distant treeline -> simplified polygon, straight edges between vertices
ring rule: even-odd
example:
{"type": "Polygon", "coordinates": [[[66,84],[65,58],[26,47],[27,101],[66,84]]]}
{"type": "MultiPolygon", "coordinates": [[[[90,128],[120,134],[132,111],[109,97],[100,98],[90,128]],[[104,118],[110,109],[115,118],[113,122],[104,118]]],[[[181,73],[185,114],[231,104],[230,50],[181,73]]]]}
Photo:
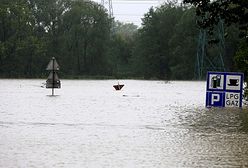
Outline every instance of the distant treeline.
{"type": "MultiPolygon", "coordinates": [[[[64,77],[73,78],[89,76],[94,77],[104,76],[118,78],[172,79],[194,79],[195,63],[199,30],[196,25],[195,9],[187,6],[170,3],[166,3],[158,8],[152,8],[144,15],[142,25],[140,28],[132,24],[124,24],[116,21],[108,16],[106,9],[102,6],[92,1],[80,0],[0,0],[0,77],[13,78],[19,77],[24,78],[28,77],[33,78],[46,77],[47,75],[45,68],[51,57],[56,57],[57,60],[61,67],[60,76],[64,77]]],[[[234,27],[228,29],[229,35],[226,39],[224,62],[227,69],[232,70],[234,66],[233,61],[233,57],[237,49],[239,41],[236,28],[234,27]]],[[[216,47],[209,47],[208,50],[209,55],[214,55],[218,53],[216,47]]]]}

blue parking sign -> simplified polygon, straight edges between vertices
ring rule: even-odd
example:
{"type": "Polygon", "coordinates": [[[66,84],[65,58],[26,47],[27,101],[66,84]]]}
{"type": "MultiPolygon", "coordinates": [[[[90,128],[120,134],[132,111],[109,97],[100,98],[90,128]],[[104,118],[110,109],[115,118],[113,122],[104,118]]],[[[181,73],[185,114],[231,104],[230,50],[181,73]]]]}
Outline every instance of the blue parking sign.
{"type": "Polygon", "coordinates": [[[206,106],[209,107],[213,106],[218,107],[223,107],[224,103],[224,96],[225,96],[223,92],[207,92],[206,99],[206,106]]]}

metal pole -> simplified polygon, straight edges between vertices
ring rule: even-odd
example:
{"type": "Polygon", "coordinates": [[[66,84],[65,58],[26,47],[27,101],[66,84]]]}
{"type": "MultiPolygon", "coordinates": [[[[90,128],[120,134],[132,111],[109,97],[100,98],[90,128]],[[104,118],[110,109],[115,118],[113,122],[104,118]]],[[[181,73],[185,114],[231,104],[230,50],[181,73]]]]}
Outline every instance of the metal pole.
{"type": "Polygon", "coordinates": [[[54,57],[52,58],[53,62],[53,68],[52,73],[53,71],[52,82],[52,95],[54,95],[54,57]]]}

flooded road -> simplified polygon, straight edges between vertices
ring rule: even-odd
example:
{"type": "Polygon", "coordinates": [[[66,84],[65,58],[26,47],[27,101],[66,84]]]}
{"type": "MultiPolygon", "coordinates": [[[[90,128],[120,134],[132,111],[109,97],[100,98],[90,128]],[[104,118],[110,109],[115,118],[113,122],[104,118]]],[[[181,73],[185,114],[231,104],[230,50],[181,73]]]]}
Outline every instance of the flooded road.
{"type": "Polygon", "coordinates": [[[111,168],[154,168],[177,167],[248,167],[248,109],[217,108],[205,109],[205,82],[172,81],[168,82],[162,81],[121,80],[125,85],[122,91],[115,91],[112,85],[118,82],[114,80],[62,80],[62,88],[55,91],[56,96],[50,96],[51,90],[40,87],[45,80],[0,80],[0,167],[9,168],[40,167],[111,168]]]}

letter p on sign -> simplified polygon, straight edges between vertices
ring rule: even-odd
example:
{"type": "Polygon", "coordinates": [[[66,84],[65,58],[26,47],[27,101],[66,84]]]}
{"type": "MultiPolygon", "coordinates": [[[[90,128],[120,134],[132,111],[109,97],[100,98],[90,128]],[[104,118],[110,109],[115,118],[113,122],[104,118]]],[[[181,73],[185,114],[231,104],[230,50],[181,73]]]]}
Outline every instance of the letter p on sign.
{"type": "Polygon", "coordinates": [[[216,101],[216,103],[220,101],[220,94],[212,94],[211,97],[211,105],[214,105],[215,103],[216,101]]]}
{"type": "Polygon", "coordinates": [[[209,92],[207,93],[206,106],[209,107],[213,106],[216,107],[223,107],[224,103],[223,105],[224,101],[223,102],[224,98],[224,93],[218,92],[209,92]]]}

